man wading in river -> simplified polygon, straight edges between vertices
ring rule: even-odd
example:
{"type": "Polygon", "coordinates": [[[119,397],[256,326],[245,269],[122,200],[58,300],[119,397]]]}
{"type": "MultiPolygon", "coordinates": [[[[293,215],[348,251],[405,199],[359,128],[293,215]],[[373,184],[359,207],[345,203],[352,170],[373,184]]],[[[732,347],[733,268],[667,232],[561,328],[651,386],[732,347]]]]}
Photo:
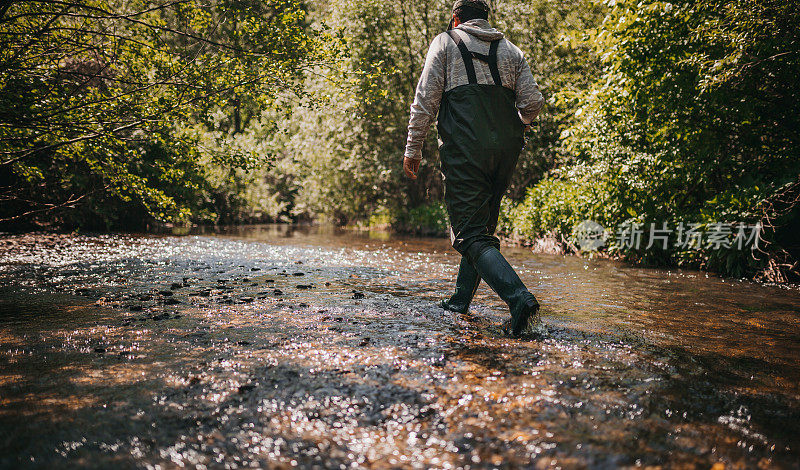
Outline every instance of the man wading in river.
{"type": "Polygon", "coordinates": [[[511,319],[504,324],[504,331],[511,336],[520,336],[525,329],[529,318],[538,312],[539,305],[499,250],[499,240],[494,235],[499,216],[500,202],[506,190],[524,144],[524,130],[538,114],[544,101],[522,52],[488,23],[489,6],[487,0],[457,0],[453,8],[453,19],[447,32],[437,36],[430,46],[412,107],[404,164],[406,174],[415,180],[420,165],[422,145],[431,123],[438,113],[441,164],[445,185],[445,203],[448,212],[452,245],[462,255],[454,293],[450,299],[441,303],[442,308],[465,314],[482,278],[509,306],[511,319]]]}

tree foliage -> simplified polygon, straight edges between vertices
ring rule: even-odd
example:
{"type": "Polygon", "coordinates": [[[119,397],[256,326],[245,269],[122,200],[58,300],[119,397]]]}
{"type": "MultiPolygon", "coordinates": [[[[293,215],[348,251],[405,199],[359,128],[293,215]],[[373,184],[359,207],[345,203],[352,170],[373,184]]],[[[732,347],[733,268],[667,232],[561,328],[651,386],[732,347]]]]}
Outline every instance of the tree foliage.
{"type": "MultiPolygon", "coordinates": [[[[438,233],[445,227],[436,133],[431,132],[423,149],[424,163],[418,180],[405,179],[401,168],[409,109],[429,43],[447,27],[451,0],[334,0],[301,2],[296,0],[157,0],[91,0],[87,2],[5,2],[0,9],[0,199],[0,220],[130,228],[145,221],[225,223],[311,219],[376,225],[438,233]]],[[[760,221],[768,225],[763,245],[789,267],[797,258],[796,222],[798,215],[800,20],[792,4],[773,0],[577,0],[497,0],[490,20],[524,51],[548,103],[530,133],[503,210],[501,229],[524,242],[553,233],[570,243],[577,223],[591,218],[610,228],[626,222],[700,223],[760,221]]],[[[619,254],[637,261],[703,266],[739,276],[778,258],[753,258],[749,252],[670,249],[662,250],[617,249],[619,254]]]]}
{"type": "MultiPolygon", "coordinates": [[[[293,202],[295,212],[322,215],[341,223],[380,220],[401,228],[417,227],[432,214],[439,214],[443,187],[439,168],[437,135],[431,131],[423,147],[424,162],[417,180],[407,180],[402,173],[402,157],[406,139],[409,110],[429,45],[436,36],[445,30],[450,19],[452,2],[440,0],[410,1],[406,0],[368,1],[335,0],[316,10],[316,16],[344,34],[348,51],[338,83],[348,83],[348,87],[332,86],[329,76],[309,75],[305,86],[317,96],[326,96],[325,105],[315,109],[301,109],[283,122],[283,127],[292,137],[277,146],[295,162],[290,177],[302,188],[293,202]]],[[[521,198],[528,185],[539,180],[547,170],[570,159],[558,145],[560,133],[574,122],[572,107],[575,93],[599,71],[597,58],[583,40],[585,29],[599,25],[604,7],[585,0],[568,5],[552,0],[496,2],[492,20],[525,52],[550,104],[550,111],[536,124],[512,185],[512,197],[521,198]]],[[[440,220],[421,232],[434,231],[445,221],[440,220]]]]}
{"type": "MultiPolygon", "coordinates": [[[[531,237],[552,229],[569,235],[571,224],[590,217],[610,227],[626,221],[712,224],[716,222],[758,222],[761,204],[797,181],[800,171],[798,126],[800,83],[796,77],[800,67],[800,19],[791,5],[770,0],[697,0],[678,2],[610,1],[607,17],[589,40],[603,61],[602,75],[578,97],[578,122],[564,133],[562,143],[578,162],[558,169],[551,178],[531,189],[518,217],[521,230],[531,237]],[[548,219],[547,214],[562,208],[561,223],[548,219]],[[542,200],[541,195],[550,193],[549,188],[556,188],[555,193],[542,200]]],[[[686,251],[671,248],[666,254],[623,249],[628,258],[709,266],[730,274],[743,275],[759,264],[746,252],[694,250],[686,251]]]]}
{"type": "Polygon", "coordinates": [[[213,211],[208,199],[209,184],[202,161],[210,157],[217,166],[252,169],[266,157],[231,147],[219,152],[206,152],[182,129],[195,123],[212,124],[211,116],[217,110],[234,108],[228,128],[237,133],[249,117],[241,114],[268,106],[279,92],[306,93],[296,84],[304,69],[324,63],[333,40],[323,40],[325,35],[308,27],[305,5],[295,0],[197,2],[193,0],[123,1],[92,0],[79,2],[43,1],[5,2],[0,12],[0,196],[3,201],[0,218],[7,221],[24,218],[48,222],[57,208],[76,207],[68,216],[71,223],[90,226],[98,219],[114,224],[119,207],[129,207],[127,224],[149,216],[162,220],[207,219],[213,211]]]}

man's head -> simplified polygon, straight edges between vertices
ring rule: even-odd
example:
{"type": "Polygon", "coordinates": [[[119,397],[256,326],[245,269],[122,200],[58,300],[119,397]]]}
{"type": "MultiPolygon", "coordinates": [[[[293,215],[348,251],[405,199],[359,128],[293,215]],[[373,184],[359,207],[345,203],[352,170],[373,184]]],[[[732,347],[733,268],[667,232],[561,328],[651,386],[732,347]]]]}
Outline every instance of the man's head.
{"type": "Polygon", "coordinates": [[[454,3],[453,10],[454,19],[460,24],[473,19],[487,19],[491,8],[487,0],[458,0],[454,3]]]}

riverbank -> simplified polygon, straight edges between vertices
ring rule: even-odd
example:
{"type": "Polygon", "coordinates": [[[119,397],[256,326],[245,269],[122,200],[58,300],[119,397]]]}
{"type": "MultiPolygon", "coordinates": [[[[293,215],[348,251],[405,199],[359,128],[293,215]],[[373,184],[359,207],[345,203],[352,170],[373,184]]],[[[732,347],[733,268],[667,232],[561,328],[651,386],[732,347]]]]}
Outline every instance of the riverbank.
{"type": "Polygon", "coordinates": [[[223,232],[175,236],[105,235],[24,235],[0,239],[0,467],[49,468],[68,465],[87,467],[198,466],[481,468],[504,466],[620,467],[653,466],[708,468],[720,462],[730,468],[794,468],[798,458],[800,427],[800,339],[797,335],[800,292],[708,277],[700,273],[641,269],[610,261],[538,255],[519,249],[506,249],[510,261],[543,304],[544,336],[515,341],[502,337],[503,304],[483,285],[468,316],[438,310],[433,304],[450,290],[458,261],[445,240],[361,234],[333,229],[268,226],[228,228],[223,232]]]}
{"type": "MultiPolygon", "coordinates": [[[[529,223],[521,211],[521,205],[515,207],[506,201],[501,211],[500,223],[497,235],[504,246],[529,249],[534,254],[577,256],[581,258],[602,259],[624,262],[633,267],[692,270],[730,279],[745,279],[767,285],[781,285],[794,289],[800,288],[800,275],[797,271],[799,265],[793,261],[793,255],[761,239],[762,249],[765,244],[770,248],[764,250],[720,250],[713,252],[706,250],[687,250],[678,258],[657,249],[621,249],[610,246],[611,239],[599,250],[581,251],[578,241],[573,236],[551,231],[543,236],[524,224],[529,223]]],[[[146,233],[181,236],[199,233],[215,233],[268,225],[284,226],[288,230],[332,230],[357,233],[374,238],[388,239],[397,236],[447,239],[450,235],[445,207],[439,203],[430,203],[400,214],[384,211],[380,211],[361,223],[341,225],[329,223],[319,224],[311,220],[296,224],[276,224],[196,225],[152,224],[147,226],[146,233]]],[[[22,226],[16,234],[34,236],[63,233],[56,231],[27,231],[22,226]]],[[[647,234],[642,232],[641,248],[647,245],[647,234]]],[[[611,231],[607,230],[606,237],[612,237],[611,231]]]]}

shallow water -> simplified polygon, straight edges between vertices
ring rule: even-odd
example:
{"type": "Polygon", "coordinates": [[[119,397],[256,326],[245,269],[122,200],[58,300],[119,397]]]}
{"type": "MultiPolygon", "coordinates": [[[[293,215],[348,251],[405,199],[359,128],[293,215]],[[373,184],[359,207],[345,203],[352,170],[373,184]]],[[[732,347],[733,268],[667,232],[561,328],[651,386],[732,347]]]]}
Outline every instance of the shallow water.
{"type": "Polygon", "coordinates": [[[483,285],[468,317],[443,311],[433,305],[450,291],[459,260],[445,240],[411,238],[319,228],[258,226],[182,236],[65,236],[33,235],[0,237],[0,467],[178,468],[308,467],[441,468],[609,468],[647,466],[690,468],[800,468],[800,291],[716,278],[702,273],[633,268],[611,261],[532,254],[523,248],[503,250],[543,306],[541,336],[517,340],[502,338],[503,304],[483,285]]]}

